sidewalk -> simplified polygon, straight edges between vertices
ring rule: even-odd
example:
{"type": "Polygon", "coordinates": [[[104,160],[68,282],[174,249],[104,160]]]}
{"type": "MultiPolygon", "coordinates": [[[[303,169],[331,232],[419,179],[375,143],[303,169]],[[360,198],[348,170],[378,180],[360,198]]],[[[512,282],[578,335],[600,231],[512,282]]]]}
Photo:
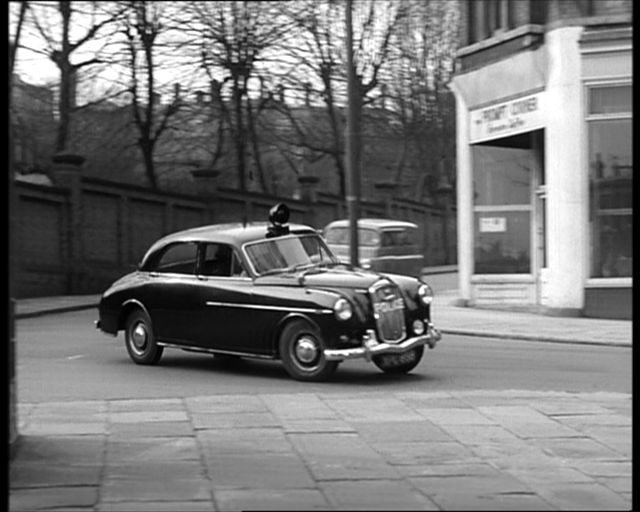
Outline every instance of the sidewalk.
{"type": "Polygon", "coordinates": [[[308,393],[195,396],[169,399],[103,400],[19,405],[20,442],[10,466],[9,510],[13,512],[44,510],[87,512],[281,510],[632,510],[631,394],[516,391],[387,392],[378,387],[372,391],[348,394],[308,393]]]}

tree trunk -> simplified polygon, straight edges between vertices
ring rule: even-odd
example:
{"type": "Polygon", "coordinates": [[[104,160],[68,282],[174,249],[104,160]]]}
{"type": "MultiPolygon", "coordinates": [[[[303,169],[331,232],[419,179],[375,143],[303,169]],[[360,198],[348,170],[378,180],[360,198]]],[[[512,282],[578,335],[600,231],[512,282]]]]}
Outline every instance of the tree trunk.
{"type": "Polygon", "coordinates": [[[245,169],[246,165],[245,160],[245,132],[243,123],[242,108],[242,91],[240,91],[239,86],[238,79],[234,77],[235,127],[235,142],[237,163],[238,183],[240,191],[246,191],[246,178],[245,169]]]}
{"type": "Polygon", "coordinates": [[[157,189],[158,187],[157,179],[155,171],[155,167],[153,155],[153,143],[150,141],[143,141],[140,145],[143,157],[144,167],[145,165],[145,173],[150,185],[153,189],[157,189]]]}
{"type": "Polygon", "coordinates": [[[71,51],[69,37],[69,32],[71,13],[71,8],[68,1],[60,1],[59,8],[62,18],[62,45],[61,52],[54,54],[53,59],[60,70],[61,75],[59,101],[59,113],[60,119],[56,138],[55,151],[60,152],[65,150],[67,146],[70,121],[70,113],[71,105],[70,96],[71,82],[73,70],[69,58],[71,51]]]}

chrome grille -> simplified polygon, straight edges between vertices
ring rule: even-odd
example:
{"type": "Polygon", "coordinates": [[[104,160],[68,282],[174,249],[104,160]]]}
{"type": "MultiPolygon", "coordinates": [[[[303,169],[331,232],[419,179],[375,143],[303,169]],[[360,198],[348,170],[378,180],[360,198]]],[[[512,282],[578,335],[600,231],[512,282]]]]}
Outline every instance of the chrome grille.
{"type": "Polygon", "coordinates": [[[379,339],[382,341],[393,343],[398,342],[404,339],[406,334],[404,315],[404,301],[398,288],[388,281],[380,281],[371,287],[369,291],[372,303],[379,339]]]}

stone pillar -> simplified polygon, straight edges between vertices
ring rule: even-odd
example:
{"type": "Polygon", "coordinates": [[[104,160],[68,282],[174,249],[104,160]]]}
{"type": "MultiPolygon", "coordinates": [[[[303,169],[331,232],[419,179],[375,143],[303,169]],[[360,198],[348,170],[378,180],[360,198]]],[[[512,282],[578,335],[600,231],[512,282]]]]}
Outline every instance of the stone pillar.
{"type": "Polygon", "coordinates": [[[392,205],[393,196],[397,188],[397,183],[390,181],[379,181],[374,184],[375,189],[380,192],[383,197],[385,201],[385,214],[387,218],[393,218],[392,205]]]}
{"type": "Polygon", "coordinates": [[[587,138],[583,113],[583,95],[584,85],[581,74],[581,62],[578,41],[582,32],[582,27],[562,27],[545,33],[545,45],[548,49],[551,65],[545,94],[548,108],[544,150],[545,160],[547,224],[546,229],[548,280],[546,290],[546,307],[578,311],[584,307],[584,286],[588,275],[589,233],[589,185],[585,150],[587,138]]]}
{"type": "Polygon", "coordinates": [[[316,226],[316,208],[318,199],[317,196],[317,186],[319,181],[318,177],[310,175],[301,175],[297,178],[300,185],[301,191],[301,200],[306,204],[308,208],[305,214],[305,223],[306,223],[314,227],[323,227],[321,226],[316,226]]]}
{"type": "Polygon", "coordinates": [[[218,178],[220,174],[220,171],[212,168],[200,168],[191,172],[199,193],[206,202],[209,222],[214,222],[215,218],[215,206],[218,190],[218,178]]]}
{"type": "Polygon", "coordinates": [[[83,293],[83,278],[84,272],[82,266],[84,262],[83,225],[82,169],[85,158],[76,154],[63,152],[54,154],[52,170],[54,185],[68,189],[69,193],[69,221],[66,235],[67,245],[67,276],[68,280],[67,293],[72,294],[78,294],[83,293]]]}
{"type": "Polygon", "coordinates": [[[457,255],[458,277],[458,290],[461,304],[467,305],[473,300],[471,280],[474,269],[474,222],[473,197],[474,193],[471,150],[469,143],[469,112],[467,104],[457,83],[459,79],[454,78],[450,86],[456,101],[456,162],[457,166],[456,185],[457,223],[457,255]]]}

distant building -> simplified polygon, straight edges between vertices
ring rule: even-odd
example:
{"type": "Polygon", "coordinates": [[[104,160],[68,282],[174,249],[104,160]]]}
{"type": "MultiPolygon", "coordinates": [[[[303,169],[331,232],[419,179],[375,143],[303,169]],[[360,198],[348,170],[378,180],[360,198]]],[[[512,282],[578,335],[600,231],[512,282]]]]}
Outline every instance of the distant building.
{"type": "Polygon", "coordinates": [[[10,121],[12,125],[12,138],[10,142],[13,146],[15,167],[19,172],[26,173],[42,172],[48,167],[54,140],[56,124],[53,113],[54,103],[54,97],[53,92],[49,87],[30,84],[26,82],[18,75],[14,73],[13,78],[10,121]]]}
{"type": "Polygon", "coordinates": [[[457,71],[451,85],[457,101],[457,179],[459,287],[462,298],[473,304],[535,305],[559,313],[612,318],[631,318],[632,290],[632,0],[481,0],[462,2],[462,43],[457,53],[457,71]]]}

